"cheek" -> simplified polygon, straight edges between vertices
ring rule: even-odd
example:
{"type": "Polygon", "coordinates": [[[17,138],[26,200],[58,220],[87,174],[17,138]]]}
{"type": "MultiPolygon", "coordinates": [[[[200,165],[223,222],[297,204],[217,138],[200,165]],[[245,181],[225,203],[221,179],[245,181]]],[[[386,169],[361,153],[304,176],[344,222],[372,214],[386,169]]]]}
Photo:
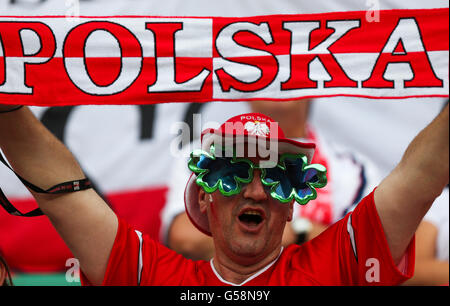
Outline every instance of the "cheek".
{"type": "Polygon", "coordinates": [[[234,228],[235,222],[235,214],[233,207],[237,207],[236,206],[231,197],[225,199],[215,198],[213,202],[208,204],[208,217],[210,222],[210,226],[213,226],[215,231],[219,231],[222,233],[219,235],[230,235],[234,228]]]}
{"type": "Polygon", "coordinates": [[[227,220],[231,218],[231,216],[233,213],[233,207],[236,206],[235,203],[235,199],[233,196],[229,197],[222,196],[221,194],[215,196],[213,201],[209,203],[209,213],[212,220],[218,221],[222,223],[227,220]]]}
{"type": "Polygon", "coordinates": [[[228,225],[229,221],[228,221],[230,213],[227,209],[227,205],[222,205],[225,203],[219,203],[213,202],[209,204],[209,217],[212,222],[217,226],[222,227],[228,225]]]}
{"type": "Polygon", "coordinates": [[[283,228],[286,222],[291,221],[292,214],[290,208],[287,206],[279,206],[281,205],[285,205],[287,204],[278,203],[274,203],[275,206],[273,211],[274,221],[278,227],[283,228]]]}
{"type": "Polygon", "coordinates": [[[210,229],[213,236],[217,241],[229,240],[233,236],[232,231],[232,221],[229,216],[230,212],[226,211],[221,205],[220,203],[211,203],[209,206],[208,218],[209,218],[210,229]]]}
{"type": "Polygon", "coordinates": [[[218,208],[217,208],[215,203],[213,202],[211,203],[210,204],[210,212],[211,216],[214,220],[218,220],[219,213],[218,212],[218,208]]]}

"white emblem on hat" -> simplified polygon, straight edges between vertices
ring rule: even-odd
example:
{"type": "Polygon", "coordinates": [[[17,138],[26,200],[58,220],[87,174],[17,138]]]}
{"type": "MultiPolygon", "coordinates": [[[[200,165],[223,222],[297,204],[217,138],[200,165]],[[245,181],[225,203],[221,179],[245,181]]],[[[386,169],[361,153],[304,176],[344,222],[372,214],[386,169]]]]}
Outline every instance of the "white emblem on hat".
{"type": "Polygon", "coordinates": [[[270,130],[266,123],[257,121],[248,121],[244,126],[244,127],[248,132],[249,134],[259,136],[267,136],[270,132],[270,130]]]}

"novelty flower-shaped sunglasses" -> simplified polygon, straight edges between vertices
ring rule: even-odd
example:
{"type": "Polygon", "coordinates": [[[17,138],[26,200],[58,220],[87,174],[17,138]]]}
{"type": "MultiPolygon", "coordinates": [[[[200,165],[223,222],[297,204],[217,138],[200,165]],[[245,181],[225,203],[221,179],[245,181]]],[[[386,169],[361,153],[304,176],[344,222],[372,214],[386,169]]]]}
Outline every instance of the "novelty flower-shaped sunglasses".
{"type": "Polygon", "coordinates": [[[317,197],[316,188],[322,188],[327,184],[326,169],[323,165],[317,164],[309,164],[306,155],[300,153],[296,154],[286,153],[282,154],[276,166],[269,168],[263,168],[257,165],[247,158],[237,158],[234,153],[232,157],[219,157],[215,156],[213,147],[212,154],[202,150],[196,150],[192,152],[188,164],[189,169],[197,175],[196,183],[204,189],[208,194],[218,190],[225,196],[230,196],[238,194],[242,191],[243,184],[248,184],[253,180],[254,170],[259,169],[261,172],[260,178],[263,185],[270,190],[270,195],[275,199],[283,203],[291,202],[293,199],[302,206],[317,197]]]}

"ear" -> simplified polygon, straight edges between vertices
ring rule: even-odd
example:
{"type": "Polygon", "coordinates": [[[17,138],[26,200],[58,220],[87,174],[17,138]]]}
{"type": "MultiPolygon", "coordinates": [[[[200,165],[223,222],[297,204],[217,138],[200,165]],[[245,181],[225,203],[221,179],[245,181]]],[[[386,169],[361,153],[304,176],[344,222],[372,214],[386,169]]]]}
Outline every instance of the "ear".
{"type": "Polygon", "coordinates": [[[212,202],[212,198],[211,194],[206,193],[202,188],[200,188],[198,194],[198,200],[200,211],[205,214],[206,214],[208,205],[212,202]]]}

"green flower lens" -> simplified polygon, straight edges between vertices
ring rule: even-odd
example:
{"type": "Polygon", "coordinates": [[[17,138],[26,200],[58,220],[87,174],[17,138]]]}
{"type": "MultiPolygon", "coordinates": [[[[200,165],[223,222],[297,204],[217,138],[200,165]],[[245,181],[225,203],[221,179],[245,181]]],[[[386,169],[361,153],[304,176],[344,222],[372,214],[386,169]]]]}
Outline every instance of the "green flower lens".
{"type": "Polygon", "coordinates": [[[311,200],[316,198],[317,194],[315,188],[320,188],[326,186],[326,168],[318,164],[312,165],[308,165],[306,156],[302,154],[295,155],[291,154],[283,154],[277,167],[266,169],[262,174],[262,179],[263,184],[270,187],[272,197],[284,203],[292,201],[293,199],[300,204],[304,205],[311,200]]]}
{"type": "Polygon", "coordinates": [[[206,192],[211,193],[218,190],[225,196],[230,196],[240,193],[242,187],[242,183],[250,183],[253,177],[252,163],[245,159],[215,157],[204,151],[195,151],[191,153],[191,158],[188,164],[190,170],[197,174],[197,179],[196,181],[199,186],[203,187],[206,192]]]}
{"type": "Polygon", "coordinates": [[[318,164],[308,165],[307,157],[302,154],[283,154],[280,159],[278,165],[272,168],[260,168],[247,159],[243,158],[239,158],[215,157],[214,155],[204,151],[193,151],[188,164],[190,170],[197,174],[197,178],[196,183],[209,193],[219,190],[223,195],[228,196],[234,195],[240,193],[242,189],[242,184],[250,183],[253,179],[253,172],[256,168],[261,170],[261,182],[270,189],[270,195],[274,198],[283,203],[287,203],[293,200],[303,205],[311,200],[316,198],[317,194],[315,188],[321,188],[325,186],[327,182],[326,175],[326,170],[324,166],[318,164]]]}
{"type": "Polygon", "coordinates": [[[238,188],[239,179],[243,181],[249,180],[249,171],[251,167],[248,163],[244,162],[234,161],[230,158],[218,158],[218,157],[214,160],[208,158],[204,156],[201,156],[199,161],[197,164],[198,168],[207,169],[208,171],[203,177],[203,181],[210,186],[215,186],[220,180],[223,189],[228,193],[238,188]]]}

